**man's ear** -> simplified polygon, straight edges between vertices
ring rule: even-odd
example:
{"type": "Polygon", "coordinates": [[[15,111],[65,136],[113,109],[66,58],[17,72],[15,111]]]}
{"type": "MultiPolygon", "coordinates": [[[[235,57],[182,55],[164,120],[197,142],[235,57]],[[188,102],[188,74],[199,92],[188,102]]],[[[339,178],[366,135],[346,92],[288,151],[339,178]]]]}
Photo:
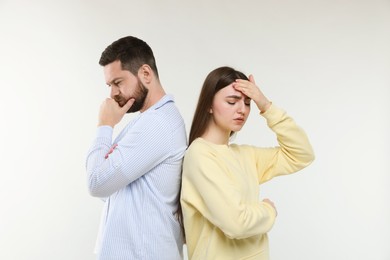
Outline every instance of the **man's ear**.
{"type": "Polygon", "coordinates": [[[148,84],[151,83],[153,75],[154,75],[152,70],[150,66],[146,64],[145,64],[141,66],[138,72],[138,76],[144,84],[148,84]]]}

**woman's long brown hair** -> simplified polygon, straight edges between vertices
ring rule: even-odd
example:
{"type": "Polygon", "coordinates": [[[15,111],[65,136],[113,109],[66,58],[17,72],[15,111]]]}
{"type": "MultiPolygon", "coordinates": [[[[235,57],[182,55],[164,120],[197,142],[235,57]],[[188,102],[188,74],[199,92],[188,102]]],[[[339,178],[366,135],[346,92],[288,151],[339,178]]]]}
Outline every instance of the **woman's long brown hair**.
{"type": "Polygon", "coordinates": [[[193,119],[190,131],[189,138],[189,145],[197,138],[202,136],[205,132],[208,126],[208,124],[212,115],[208,112],[212,106],[213,99],[216,93],[221,89],[233,83],[237,79],[243,79],[248,80],[247,76],[241,72],[225,66],[226,67],[220,67],[210,72],[206,78],[203,84],[200,94],[198,102],[193,119]]]}
{"type": "MultiPolygon", "coordinates": [[[[208,126],[211,115],[209,112],[215,95],[219,90],[231,84],[237,79],[243,79],[248,80],[247,76],[241,72],[233,69],[234,68],[223,66],[225,67],[220,67],[210,72],[206,78],[203,84],[199,97],[198,102],[191,126],[189,138],[189,145],[197,138],[202,136],[205,132],[208,126]]],[[[183,219],[182,209],[179,197],[179,202],[177,214],[178,220],[182,228],[182,232],[184,241],[185,243],[185,233],[183,219]]]]}

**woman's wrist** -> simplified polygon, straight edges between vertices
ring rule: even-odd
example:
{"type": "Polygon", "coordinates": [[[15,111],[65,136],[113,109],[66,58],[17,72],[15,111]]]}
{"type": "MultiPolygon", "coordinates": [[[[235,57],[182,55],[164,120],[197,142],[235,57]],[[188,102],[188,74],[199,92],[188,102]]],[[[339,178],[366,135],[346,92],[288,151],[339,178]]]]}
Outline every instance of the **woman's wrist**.
{"type": "Polygon", "coordinates": [[[261,113],[262,113],[266,112],[269,108],[271,106],[272,102],[271,102],[265,97],[262,98],[262,99],[256,102],[256,104],[261,113]]]}
{"type": "Polygon", "coordinates": [[[265,105],[261,107],[263,108],[259,108],[261,113],[264,113],[268,110],[272,103],[269,101],[268,101],[264,104],[265,105]]]}

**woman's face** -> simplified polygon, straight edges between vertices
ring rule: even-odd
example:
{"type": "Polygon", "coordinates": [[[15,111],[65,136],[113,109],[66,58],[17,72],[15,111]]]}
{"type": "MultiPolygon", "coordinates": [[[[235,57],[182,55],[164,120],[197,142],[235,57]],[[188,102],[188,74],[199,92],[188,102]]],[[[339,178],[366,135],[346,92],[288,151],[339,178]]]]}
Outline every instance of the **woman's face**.
{"type": "Polygon", "coordinates": [[[250,112],[250,105],[251,99],[246,96],[242,93],[238,91],[233,88],[232,84],[231,84],[221,89],[215,94],[210,112],[214,121],[215,126],[226,132],[235,132],[240,131],[245,123],[250,112]]]}

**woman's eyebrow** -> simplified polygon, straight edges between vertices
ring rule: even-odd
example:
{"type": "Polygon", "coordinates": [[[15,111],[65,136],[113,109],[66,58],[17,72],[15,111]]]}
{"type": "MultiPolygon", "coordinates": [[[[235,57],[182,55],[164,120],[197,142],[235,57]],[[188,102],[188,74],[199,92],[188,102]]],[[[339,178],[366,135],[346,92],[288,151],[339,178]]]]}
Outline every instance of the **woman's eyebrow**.
{"type": "Polygon", "coordinates": [[[236,95],[228,95],[230,96],[226,96],[226,98],[233,98],[238,100],[242,98],[242,96],[236,95]]]}

